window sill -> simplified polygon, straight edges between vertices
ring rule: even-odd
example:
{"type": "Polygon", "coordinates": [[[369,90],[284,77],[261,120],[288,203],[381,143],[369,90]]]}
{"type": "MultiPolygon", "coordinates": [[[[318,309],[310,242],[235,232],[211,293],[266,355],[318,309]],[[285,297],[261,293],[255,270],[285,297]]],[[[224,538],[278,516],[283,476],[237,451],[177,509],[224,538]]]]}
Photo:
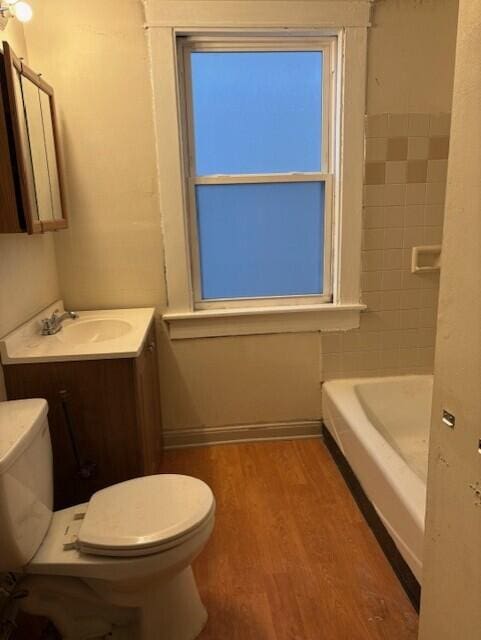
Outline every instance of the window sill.
{"type": "Polygon", "coordinates": [[[360,319],[360,312],[367,307],[362,304],[338,304],[329,303],[325,304],[267,307],[216,309],[187,312],[168,312],[163,315],[163,320],[167,323],[170,339],[176,339],[280,333],[297,332],[332,331],[353,329],[359,327],[360,319]]]}

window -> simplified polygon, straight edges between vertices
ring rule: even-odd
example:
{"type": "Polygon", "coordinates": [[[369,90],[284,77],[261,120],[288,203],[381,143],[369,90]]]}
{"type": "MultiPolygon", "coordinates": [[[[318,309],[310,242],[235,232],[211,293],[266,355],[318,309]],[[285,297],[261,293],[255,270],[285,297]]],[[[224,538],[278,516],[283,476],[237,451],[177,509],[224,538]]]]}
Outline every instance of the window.
{"type": "Polygon", "coordinates": [[[332,255],[333,161],[334,131],[331,101],[335,78],[332,72],[336,39],[250,39],[180,38],[179,43],[180,84],[183,112],[188,219],[190,233],[192,277],[195,309],[285,305],[332,302],[332,255]]]}
{"type": "Polygon", "coordinates": [[[195,0],[145,0],[155,113],[160,203],[164,242],[167,307],[163,317],[171,339],[299,331],[343,330],[359,327],[361,234],[367,34],[371,4],[368,0],[282,1],[261,2],[257,0],[202,2],[195,0]]]}

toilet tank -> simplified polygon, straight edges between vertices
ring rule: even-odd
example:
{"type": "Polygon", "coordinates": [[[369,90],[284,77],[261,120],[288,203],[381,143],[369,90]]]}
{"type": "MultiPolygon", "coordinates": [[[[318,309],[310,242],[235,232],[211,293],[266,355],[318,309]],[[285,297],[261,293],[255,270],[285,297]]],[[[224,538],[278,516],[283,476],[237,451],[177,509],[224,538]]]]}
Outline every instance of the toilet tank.
{"type": "Polygon", "coordinates": [[[0,402],[0,572],[9,571],[17,571],[31,560],[41,543],[49,527],[52,516],[53,500],[53,483],[52,452],[47,417],[48,404],[44,399],[30,399],[14,401],[0,402]]]}

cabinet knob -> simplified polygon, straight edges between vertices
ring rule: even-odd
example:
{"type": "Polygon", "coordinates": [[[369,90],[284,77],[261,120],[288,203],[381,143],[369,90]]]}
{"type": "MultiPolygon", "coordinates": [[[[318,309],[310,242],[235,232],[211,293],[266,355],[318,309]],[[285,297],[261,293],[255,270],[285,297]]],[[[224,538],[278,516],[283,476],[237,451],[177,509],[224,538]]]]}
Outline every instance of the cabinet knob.
{"type": "Polygon", "coordinates": [[[155,349],[155,341],[154,343],[153,341],[148,344],[147,349],[149,352],[153,352],[155,349]]]}

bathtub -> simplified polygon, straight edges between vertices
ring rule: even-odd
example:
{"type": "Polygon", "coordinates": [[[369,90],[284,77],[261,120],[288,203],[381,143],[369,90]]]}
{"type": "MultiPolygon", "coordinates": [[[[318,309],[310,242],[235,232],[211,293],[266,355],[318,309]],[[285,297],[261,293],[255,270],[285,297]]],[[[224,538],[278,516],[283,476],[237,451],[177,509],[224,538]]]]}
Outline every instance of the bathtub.
{"type": "Polygon", "coordinates": [[[399,551],[416,578],[421,584],[429,433],[433,378],[428,375],[406,376],[336,380],[324,383],[322,392],[324,424],[342,452],[399,551]]]}

